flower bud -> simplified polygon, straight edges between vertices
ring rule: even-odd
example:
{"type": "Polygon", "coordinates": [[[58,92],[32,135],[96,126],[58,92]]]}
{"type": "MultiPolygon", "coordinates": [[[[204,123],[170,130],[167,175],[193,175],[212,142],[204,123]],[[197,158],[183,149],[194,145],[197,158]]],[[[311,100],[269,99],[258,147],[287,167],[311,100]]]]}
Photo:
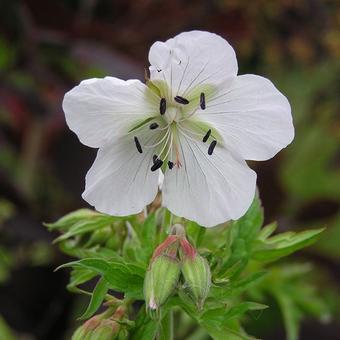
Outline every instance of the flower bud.
{"type": "Polygon", "coordinates": [[[128,330],[124,327],[122,327],[118,335],[117,339],[120,340],[124,340],[128,339],[129,334],[128,330]]]}
{"type": "Polygon", "coordinates": [[[210,269],[208,263],[205,258],[204,258],[197,253],[193,256],[185,256],[182,262],[182,272],[185,282],[185,286],[188,290],[191,297],[200,310],[202,308],[205,300],[208,295],[210,289],[211,281],[211,274],[210,269]]]}
{"type": "Polygon", "coordinates": [[[96,316],[95,316],[88,320],[81,326],[75,331],[72,337],[72,340],[84,340],[85,337],[87,337],[91,338],[93,331],[100,323],[100,318],[99,318],[96,316]]]}
{"type": "Polygon", "coordinates": [[[153,258],[149,268],[146,273],[144,284],[144,294],[147,308],[154,310],[158,309],[167,299],[173,291],[179,279],[180,271],[180,264],[178,260],[174,257],[166,254],[162,254],[153,258]]]}
{"type": "Polygon", "coordinates": [[[110,319],[105,319],[107,320],[103,320],[100,324],[93,332],[90,339],[93,340],[112,340],[117,338],[120,331],[120,325],[119,323],[115,321],[110,319]]]}

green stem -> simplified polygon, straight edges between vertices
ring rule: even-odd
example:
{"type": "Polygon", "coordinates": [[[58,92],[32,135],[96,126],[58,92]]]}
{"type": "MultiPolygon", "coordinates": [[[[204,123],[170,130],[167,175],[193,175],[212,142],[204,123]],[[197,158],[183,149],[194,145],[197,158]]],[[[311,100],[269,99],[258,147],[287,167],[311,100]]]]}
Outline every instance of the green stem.
{"type": "Polygon", "coordinates": [[[172,310],[169,310],[169,311],[161,321],[157,338],[159,340],[172,340],[174,339],[173,334],[173,314],[172,310]]]}

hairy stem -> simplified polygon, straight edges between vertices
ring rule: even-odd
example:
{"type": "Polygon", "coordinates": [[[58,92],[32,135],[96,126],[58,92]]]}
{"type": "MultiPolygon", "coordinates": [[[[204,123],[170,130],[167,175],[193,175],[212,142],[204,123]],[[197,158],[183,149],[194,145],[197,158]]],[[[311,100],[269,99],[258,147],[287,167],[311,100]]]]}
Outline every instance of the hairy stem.
{"type": "Polygon", "coordinates": [[[173,314],[172,310],[169,310],[169,311],[162,320],[160,324],[159,330],[157,338],[159,340],[172,340],[174,339],[173,334],[173,314]]]}

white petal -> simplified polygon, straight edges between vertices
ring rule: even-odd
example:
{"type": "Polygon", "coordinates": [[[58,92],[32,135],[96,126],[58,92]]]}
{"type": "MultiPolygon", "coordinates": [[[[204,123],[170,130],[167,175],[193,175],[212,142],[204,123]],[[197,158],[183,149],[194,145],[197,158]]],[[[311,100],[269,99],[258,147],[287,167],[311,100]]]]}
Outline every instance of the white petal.
{"type": "Polygon", "coordinates": [[[156,41],[152,46],[153,53],[149,53],[150,64],[156,67],[157,70],[161,70],[167,67],[170,61],[170,48],[165,44],[167,43],[156,41]]]}
{"type": "Polygon", "coordinates": [[[145,149],[141,155],[137,150],[132,137],[128,139],[125,137],[116,140],[114,144],[105,146],[99,149],[96,159],[86,176],[86,187],[82,197],[99,211],[112,215],[123,216],[138,213],[155,198],[158,190],[158,171],[151,172],[152,160],[152,149],[145,149]]]}
{"type": "Polygon", "coordinates": [[[294,137],[294,129],[292,119],[290,104],[284,95],[279,92],[276,88],[268,79],[254,75],[243,75],[236,78],[231,87],[219,92],[213,97],[206,100],[206,109],[198,111],[196,118],[212,124],[221,134],[227,147],[245,159],[252,160],[265,160],[272,157],[283,148],[290,144],[294,137]]]}
{"type": "Polygon", "coordinates": [[[83,81],[77,86],[65,94],[63,102],[63,108],[68,126],[76,133],[83,144],[93,147],[101,147],[114,138],[126,133],[129,129],[145,119],[157,114],[159,103],[159,98],[142,83],[138,80],[132,80],[124,81],[117,78],[110,77],[106,77],[102,79],[90,79],[83,81]]]}
{"type": "Polygon", "coordinates": [[[214,152],[210,157],[207,153],[208,146],[200,141],[194,141],[181,135],[180,160],[183,166],[179,168],[175,167],[165,173],[165,178],[162,190],[163,196],[163,205],[176,215],[195,221],[203,226],[211,227],[231,219],[235,220],[241,217],[248,209],[254,197],[256,188],[256,173],[248,167],[245,161],[236,158],[226,149],[217,145],[214,152]]]}
{"type": "Polygon", "coordinates": [[[164,175],[162,171],[159,171],[158,186],[161,191],[163,185],[164,179],[164,175]]]}
{"type": "Polygon", "coordinates": [[[183,96],[187,96],[191,90],[198,86],[217,86],[223,82],[230,82],[237,74],[237,62],[234,50],[225,39],[215,34],[202,31],[191,31],[182,33],[164,43],[157,42],[153,44],[149,52],[150,70],[150,77],[152,81],[165,81],[171,88],[171,93],[167,93],[168,96],[173,97],[177,95],[183,96]]]}

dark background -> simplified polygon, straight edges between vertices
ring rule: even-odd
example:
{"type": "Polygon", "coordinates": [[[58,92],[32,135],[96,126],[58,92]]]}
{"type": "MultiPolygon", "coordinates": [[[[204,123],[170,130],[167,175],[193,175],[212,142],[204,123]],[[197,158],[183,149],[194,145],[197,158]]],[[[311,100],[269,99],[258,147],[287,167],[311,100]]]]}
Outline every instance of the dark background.
{"type": "MultiPolygon", "coordinates": [[[[80,197],[84,184],[84,177],[94,158],[96,151],[83,146],[67,128],[61,106],[63,94],[83,79],[108,75],[124,78],[142,78],[148,64],[147,57],[149,47],[155,40],[165,40],[183,31],[194,29],[200,29],[218,33],[229,41],[235,49],[238,57],[240,73],[256,73],[270,78],[291,102],[296,129],[296,138],[292,145],[270,161],[251,164],[258,174],[258,184],[267,222],[278,220],[280,231],[326,226],[327,230],[319,243],[298,255],[318,268],[317,280],[321,294],[330,294],[334,320],[325,325],[308,319],[303,323],[301,339],[338,339],[340,332],[338,316],[340,239],[340,135],[339,106],[340,6],[336,0],[275,1],[257,0],[210,1],[104,0],[16,1],[0,0],[0,312],[0,339],[9,339],[5,332],[8,327],[14,331],[19,339],[59,339],[68,338],[81,303],[78,297],[67,292],[68,273],[62,271],[54,273],[53,269],[67,259],[51,243],[54,237],[42,225],[42,221],[53,221],[70,211],[87,205],[80,197]]],[[[285,339],[282,324],[275,327],[258,334],[266,339],[285,339]]]]}

